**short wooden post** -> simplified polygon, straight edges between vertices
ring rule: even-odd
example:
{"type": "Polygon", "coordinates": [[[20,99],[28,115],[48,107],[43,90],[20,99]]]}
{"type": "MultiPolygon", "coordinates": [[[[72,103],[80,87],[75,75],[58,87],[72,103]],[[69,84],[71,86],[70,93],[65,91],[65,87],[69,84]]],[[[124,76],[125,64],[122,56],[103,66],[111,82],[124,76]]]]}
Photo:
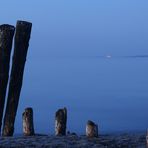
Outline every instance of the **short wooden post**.
{"type": "Polygon", "coordinates": [[[89,137],[93,138],[94,137],[98,137],[98,125],[96,124],[92,121],[88,120],[87,124],[86,125],[86,136],[89,137]]]}
{"type": "Polygon", "coordinates": [[[33,109],[31,108],[26,108],[22,115],[23,123],[23,134],[26,136],[31,136],[35,134],[34,131],[33,115],[33,109]]]}
{"type": "Polygon", "coordinates": [[[1,134],[1,129],[3,113],[5,101],[6,92],[8,80],[9,74],[9,70],[10,56],[11,52],[12,44],[15,28],[16,27],[6,24],[2,25],[0,25],[0,132],[1,134]]]}
{"type": "Polygon", "coordinates": [[[6,108],[4,119],[4,124],[2,136],[12,136],[14,132],[14,124],[18,106],[20,94],[22,86],[23,80],[23,76],[25,65],[27,54],[29,43],[32,25],[33,24],[28,22],[22,21],[17,21],[15,37],[14,46],[14,51],[12,65],[10,80],[8,95],[7,103],[6,108]]]}
{"type": "Polygon", "coordinates": [[[55,119],[55,135],[66,135],[66,131],[67,117],[67,109],[65,108],[61,109],[60,109],[56,112],[55,119]]]}

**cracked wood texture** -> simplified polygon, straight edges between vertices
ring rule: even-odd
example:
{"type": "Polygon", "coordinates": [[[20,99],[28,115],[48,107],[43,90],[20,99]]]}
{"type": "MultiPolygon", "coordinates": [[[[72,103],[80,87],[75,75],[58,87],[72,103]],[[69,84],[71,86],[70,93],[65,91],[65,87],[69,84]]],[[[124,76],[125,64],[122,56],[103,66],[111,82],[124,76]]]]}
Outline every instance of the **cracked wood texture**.
{"type": "Polygon", "coordinates": [[[87,124],[86,125],[86,136],[91,138],[96,137],[98,137],[98,125],[96,124],[92,121],[88,120],[87,124]]]}
{"type": "Polygon", "coordinates": [[[61,109],[60,109],[56,112],[55,119],[55,135],[66,135],[66,131],[67,117],[67,109],[65,108],[61,109]]]}
{"type": "Polygon", "coordinates": [[[4,124],[2,136],[12,136],[14,132],[14,124],[18,106],[20,94],[22,86],[24,69],[26,60],[27,52],[28,50],[30,37],[31,33],[32,23],[23,21],[17,21],[15,36],[14,45],[14,51],[12,65],[10,80],[7,103],[5,115],[4,120],[4,124]]]}
{"type": "Polygon", "coordinates": [[[10,56],[11,54],[12,44],[15,28],[16,27],[6,24],[2,24],[4,25],[0,25],[0,132],[1,134],[1,129],[2,123],[3,113],[5,101],[6,92],[7,86],[9,75],[10,56]]]}
{"type": "Polygon", "coordinates": [[[26,108],[22,115],[23,123],[23,134],[26,136],[30,136],[34,135],[34,131],[33,116],[33,109],[29,107],[30,108],[26,108]]]}

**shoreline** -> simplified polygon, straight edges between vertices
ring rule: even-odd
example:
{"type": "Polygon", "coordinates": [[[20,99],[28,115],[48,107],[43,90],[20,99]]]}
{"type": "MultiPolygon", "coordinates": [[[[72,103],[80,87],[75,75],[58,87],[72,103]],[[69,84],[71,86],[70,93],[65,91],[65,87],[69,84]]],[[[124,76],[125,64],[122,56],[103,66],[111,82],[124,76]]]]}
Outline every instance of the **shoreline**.
{"type": "Polygon", "coordinates": [[[122,134],[103,134],[98,136],[100,137],[96,138],[87,138],[87,137],[83,135],[69,134],[65,136],[46,135],[42,134],[37,134],[34,136],[24,136],[4,137],[0,137],[0,148],[4,148],[13,147],[11,148],[18,147],[22,148],[29,147],[42,147],[61,148],[105,148],[107,147],[112,148],[117,147],[136,148],[145,148],[146,146],[146,134],[144,133],[124,133],[122,134]]]}
{"type": "MultiPolygon", "coordinates": [[[[141,130],[137,131],[135,130],[129,131],[131,130],[127,131],[129,130],[125,131],[113,131],[115,132],[111,131],[106,132],[108,131],[102,131],[100,132],[99,130],[99,135],[113,135],[114,136],[127,134],[130,135],[136,134],[137,135],[142,134],[146,136],[147,132],[145,130],[141,130]]],[[[38,132],[34,134],[36,135],[39,136],[37,135],[46,136],[55,136],[55,133],[53,132],[49,133],[45,132],[38,132]]],[[[75,134],[79,136],[85,136],[85,131],[83,132],[81,132],[67,131],[71,133],[69,134],[67,133],[66,135],[75,134]]],[[[23,133],[14,133],[13,137],[23,137],[24,136],[23,133]]]]}

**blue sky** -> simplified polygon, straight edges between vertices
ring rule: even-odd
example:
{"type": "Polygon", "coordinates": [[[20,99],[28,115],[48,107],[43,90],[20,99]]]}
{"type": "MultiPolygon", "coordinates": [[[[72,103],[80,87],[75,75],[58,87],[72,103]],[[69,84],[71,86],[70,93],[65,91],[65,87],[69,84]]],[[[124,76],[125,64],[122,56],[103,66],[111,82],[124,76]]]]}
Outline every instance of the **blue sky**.
{"type": "Polygon", "coordinates": [[[91,56],[111,54],[114,55],[128,55],[147,54],[148,40],[148,0],[121,0],[123,1],[115,0],[110,1],[98,0],[78,0],[70,1],[66,0],[62,1],[47,1],[49,0],[39,1],[30,0],[22,1],[16,0],[10,1],[6,0],[1,2],[0,11],[1,17],[0,22],[1,24],[6,23],[15,24],[17,20],[22,20],[31,21],[33,24],[33,28],[32,37],[30,45],[31,49],[29,52],[29,56],[32,58],[48,58],[48,56],[57,56],[61,55],[80,56],[86,56],[91,55],[91,56]]]}

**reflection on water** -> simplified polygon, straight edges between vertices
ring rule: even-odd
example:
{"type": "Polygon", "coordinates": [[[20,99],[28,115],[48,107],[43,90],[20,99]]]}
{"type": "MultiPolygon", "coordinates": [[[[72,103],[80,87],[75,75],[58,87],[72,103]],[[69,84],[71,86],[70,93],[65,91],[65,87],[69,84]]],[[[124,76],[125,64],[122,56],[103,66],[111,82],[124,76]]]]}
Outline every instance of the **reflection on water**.
{"type": "Polygon", "coordinates": [[[66,106],[68,110],[68,130],[84,134],[86,121],[89,119],[93,120],[99,124],[101,132],[110,132],[114,131],[116,132],[126,130],[126,131],[133,130],[138,131],[147,129],[148,123],[147,113],[148,95],[148,59],[141,56],[136,56],[134,58],[130,56],[122,57],[114,57],[110,55],[110,58],[100,57],[54,57],[42,59],[35,59],[27,62],[23,86],[16,124],[16,133],[22,132],[21,127],[22,127],[21,114],[25,107],[32,106],[34,109],[34,116],[36,132],[50,133],[54,133],[54,113],[58,108],[66,106]]]}

